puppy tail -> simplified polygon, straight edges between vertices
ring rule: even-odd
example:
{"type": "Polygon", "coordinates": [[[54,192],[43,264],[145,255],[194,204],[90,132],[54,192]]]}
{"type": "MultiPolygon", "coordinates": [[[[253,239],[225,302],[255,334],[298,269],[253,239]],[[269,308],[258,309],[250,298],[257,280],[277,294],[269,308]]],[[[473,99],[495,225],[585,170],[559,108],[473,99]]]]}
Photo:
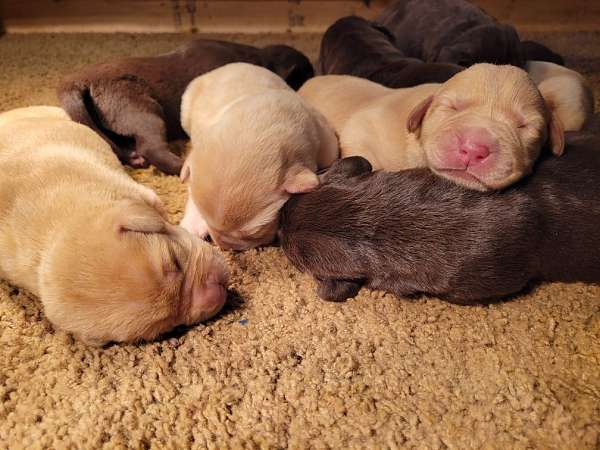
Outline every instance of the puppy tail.
{"type": "Polygon", "coordinates": [[[59,86],[57,93],[58,98],[62,107],[73,121],[83,124],[94,130],[98,134],[115,150],[119,147],[103,132],[93,100],[91,95],[89,86],[83,83],[71,82],[67,81],[59,86]]]}

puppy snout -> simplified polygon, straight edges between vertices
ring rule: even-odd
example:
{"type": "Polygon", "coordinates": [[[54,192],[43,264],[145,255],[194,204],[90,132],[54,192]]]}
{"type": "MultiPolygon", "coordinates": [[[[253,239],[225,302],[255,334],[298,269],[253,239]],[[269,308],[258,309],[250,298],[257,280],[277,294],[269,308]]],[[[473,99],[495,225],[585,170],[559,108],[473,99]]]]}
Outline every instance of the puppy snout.
{"type": "Polygon", "coordinates": [[[213,269],[199,286],[195,287],[193,292],[191,316],[194,318],[202,317],[204,320],[219,312],[225,303],[227,295],[225,283],[225,277],[217,269],[213,269]]]}
{"type": "Polygon", "coordinates": [[[486,159],[490,154],[490,148],[485,144],[474,141],[469,140],[461,143],[461,144],[458,150],[460,156],[468,165],[475,164],[479,163],[486,159]]]}
{"type": "Polygon", "coordinates": [[[445,166],[452,169],[465,170],[470,167],[472,168],[489,165],[493,153],[497,152],[498,146],[498,142],[490,132],[482,128],[474,128],[461,131],[456,138],[451,141],[450,145],[446,147],[445,158],[445,166]]]}

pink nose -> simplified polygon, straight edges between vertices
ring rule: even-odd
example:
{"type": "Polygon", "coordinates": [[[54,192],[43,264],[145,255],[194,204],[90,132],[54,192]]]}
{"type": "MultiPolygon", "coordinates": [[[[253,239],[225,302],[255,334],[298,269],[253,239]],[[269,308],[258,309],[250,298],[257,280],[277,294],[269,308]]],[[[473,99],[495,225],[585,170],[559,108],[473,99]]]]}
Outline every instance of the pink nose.
{"type": "Polygon", "coordinates": [[[466,163],[471,164],[477,164],[483,162],[490,154],[490,150],[488,146],[482,143],[467,139],[460,144],[459,149],[460,158],[466,163]]]}

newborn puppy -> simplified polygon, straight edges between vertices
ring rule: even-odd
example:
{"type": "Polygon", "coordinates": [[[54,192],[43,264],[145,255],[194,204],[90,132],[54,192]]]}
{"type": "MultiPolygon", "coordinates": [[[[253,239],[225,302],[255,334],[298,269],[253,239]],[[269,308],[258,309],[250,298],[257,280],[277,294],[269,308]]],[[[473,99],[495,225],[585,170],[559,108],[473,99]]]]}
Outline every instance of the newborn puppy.
{"type": "Polygon", "coordinates": [[[28,290],[40,298],[47,318],[56,327],[71,333],[88,344],[100,345],[110,341],[123,342],[150,340],[180,324],[193,324],[211,317],[220,310],[226,299],[227,270],[223,258],[208,244],[169,224],[162,215],[162,206],[156,194],[129,178],[107,144],[89,128],[71,121],[62,109],[53,107],[29,107],[0,114],[0,173],[9,175],[0,177],[0,277],[28,290]]]}
{"type": "Polygon", "coordinates": [[[281,76],[295,89],[313,75],[313,68],[305,56],[293,48],[279,45],[260,49],[240,44],[211,40],[198,39],[190,42],[171,52],[154,57],[125,58],[91,66],[65,78],[57,90],[60,103],[72,119],[88,126],[100,134],[111,146],[121,161],[134,167],[145,167],[150,163],[167,174],[180,174],[182,160],[171,152],[166,141],[186,137],[180,125],[180,107],[182,95],[186,87],[194,78],[211,70],[229,63],[240,61],[266,67],[281,76]],[[126,148],[127,140],[135,142],[135,149],[126,148]]]}
{"type": "Polygon", "coordinates": [[[282,210],[280,241],[285,254],[297,268],[314,276],[320,298],[339,301],[356,295],[361,286],[390,292],[398,296],[423,293],[439,296],[455,303],[469,304],[487,301],[518,292],[531,280],[600,282],[600,206],[600,140],[596,137],[571,147],[563,158],[544,158],[530,177],[501,193],[482,193],[466,189],[435,176],[426,168],[395,172],[372,172],[369,163],[359,156],[339,160],[323,176],[323,185],[314,192],[292,197],[282,210]]]}
{"type": "Polygon", "coordinates": [[[560,119],[565,131],[575,131],[581,129],[594,112],[594,99],[592,91],[584,78],[575,71],[553,63],[538,61],[528,61],[526,65],[527,72],[537,86],[551,111],[560,119]]]}
{"type": "Polygon", "coordinates": [[[465,0],[398,0],[389,4],[375,20],[389,29],[396,38],[396,44],[407,56],[421,59],[427,62],[436,62],[456,64],[467,67],[477,63],[511,64],[521,67],[525,62],[522,55],[519,36],[512,26],[500,23],[477,6],[465,0]]]}
{"type": "Polygon", "coordinates": [[[280,208],[292,193],[307,192],[317,187],[319,181],[315,172],[320,168],[327,167],[340,155],[335,134],[322,115],[309,106],[277,76],[265,69],[244,63],[233,63],[215,70],[195,79],[187,88],[182,101],[182,126],[191,137],[192,150],[186,161],[182,174],[183,181],[190,179],[187,206],[181,226],[202,237],[208,232],[214,241],[224,249],[241,250],[272,242],[276,233],[280,208]]]}
{"type": "Polygon", "coordinates": [[[391,88],[411,87],[420,84],[435,82],[444,82],[464,68],[453,64],[433,63],[426,63],[418,59],[406,57],[394,44],[394,38],[386,28],[355,16],[349,16],[339,20],[329,27],[325,33],[322,40],[318,65],[320,74],[345,74],[365,78],[391,88]]]}
{"type": "Polygon", "coordinates": [[[504,188],[529,173],[542,148],[548,140],[555,155],[562,154],[564,144],[562,127],[558,118],[550,113],[535,85],[523,70],[515,67],[478,64],[459,73],[443,84],[428,84],[410,88],[393,90],[360,78],[345,76],[321,76],[308,81],[298,92],[327,118],[339,135],[342,156],[364,156],[376,169],[397,170],[420,167],[429,167],[437,174],[472,189],[487,190],[504,188]],[[333,92],[344,92],[343,97],[333,92]]]}

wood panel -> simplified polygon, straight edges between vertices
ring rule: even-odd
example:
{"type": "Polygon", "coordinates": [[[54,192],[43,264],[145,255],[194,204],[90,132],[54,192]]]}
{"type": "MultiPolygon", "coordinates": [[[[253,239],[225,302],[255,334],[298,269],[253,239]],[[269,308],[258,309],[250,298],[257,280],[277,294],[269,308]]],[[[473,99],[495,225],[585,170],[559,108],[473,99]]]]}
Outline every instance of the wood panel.
{"type": "MultiPolygon", "coordinates": [[[[250,33],[269,32],[321,32],[336,19],[354,13],[371,19],[389,0],[320,0],[164,0],[1,0],[0,5],[0,16],[7,32],[244,32],[250,33]]],[[[520,29],[600,30],[600,0],[476,0],[478,4],[501,21],[513,23],[520,29]]]]}
{"type": "Polygon", "coordinates": [[[270,0],[244,1],[130,0],[3,0],[0,13],[8,32],[183,32],[189,31],[216,32],[316,32],[322,31],[338,17],[354,14],[372,18],[382,8],[382,2],[374,1],[367,6],[365,2],[354,0],[326,1],[274,1],[270,0]]]}

